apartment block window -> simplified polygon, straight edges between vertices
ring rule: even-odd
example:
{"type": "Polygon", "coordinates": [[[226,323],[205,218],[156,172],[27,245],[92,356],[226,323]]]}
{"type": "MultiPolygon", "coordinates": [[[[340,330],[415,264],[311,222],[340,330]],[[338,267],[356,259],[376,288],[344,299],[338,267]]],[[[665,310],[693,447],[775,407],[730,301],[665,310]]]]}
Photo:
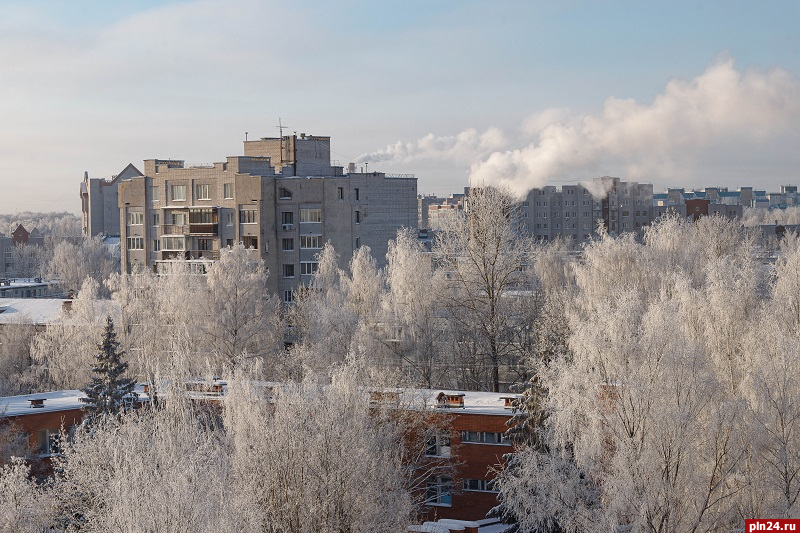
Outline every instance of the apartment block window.
{"type": "Polygon", "coordinates": [[[281,215],[281,223],[285,225],[288,224],[293,224],[293,212],[288,211],[290,212],[282,212],[281,215]]]}
{"type": "Polygon", "coordinates": [[[295,273],[294,264],[283,264],[282,267],[282,272],[283,278],[293,278],[295,277],[295,273]]]}
{"type": "MultiPolygon", "coordinates": [[[[51,429],[43,429],[38,431],[38,452],[41,457],[46,457],[60,454],[62,450],[62,436],[59,428],[55,428],[51,429]]],[[[72,426],[67,429],[67,439],[72,440],[75,428],[72,426]]]]}
{"type": "Polygon", "coordinates": [[[356,212],[355,210],[355,222],[356,224],[360,224],[361,222],[361,212],[357,210],[356,212]]]}
{"type": "Polygon", "coordinates": [[[216,212],[211,208],[195,209],[189,213],[189,220],[190,224],[213,224],[217,222],[216,218],[216,212]]]}
{"type": "Polygon", "coordinates": [[[450,457],[451,453],[450,441],[450,437],[448,433],[441,431],[430,431],[426,433],[425,440],[425,455],[433,457],[450,457]]]}
{"type": "Polygon", "coordinates": [[[356,249],[360,248],[360,239],[358,236],[355,240],[355,247],[356,249]]]}
{"type": "Polygon", "coordinates": [[[448,507],[452,505],[452,478],[438,477],[430,477],[426,482],[426,495],[425,502],[427,505],[438,506],[446,506],[448,507]]]}
{"type": "Polygon", "coordinates": [[[245,224],[253,224],[257,223],[258,219],[257,214],[257,209],[251,208],[244,208],[240,210],[240,223],[245,224]]]}
{"type": "Polygon", "coordinates": [[[360,192],[359,188],[355,188],[354,191],[354,199],[357,201],[361,200],[360,199],[360,192]]]}
{"type": "Polygon", "coordinates": [[[169,251],[182,251],[186,249],[185,237],[174,237],[166,236],[162,238],[162,250],[169,251]]]}
{"type": "Polygon", "coordinates": [[[178,226],[186,225],[187,221],[187,213],[178,212],[176,213],[172,213],[171,216],[172,225],[180,225],[178,226]]]}
{"type": "Polygon", "coordinates": [[[233,183],[227,183],[223,184],[223,195],[225,199],[233,199],[233,183]]]}
{"type": "Polygon", "coordinates": [[[226,224],[227,226],[231,226],[234,224],[234,220],[235,216],[234,212],[231,211],[226,213],[226,224]]]}
{"type": "Polygon", "coordinates": [[[317,223],[321,222],[321,209],[314,209],[308,208],[306,209],[300,209],[300,223],[317,223]]]}
{"type": "Polygon", "coordinates": [[[523,207],[529,207],[530,203],[529,201],[524,201],[522,204],[523,207]]]}
{"type": "Polygon", "coordinates": [[[319,263],[315,261],[305,261],[300,263],[300,271],[301,275],[312,275],[317,272],[319,267],[319,263]]]}
{"type": "Polygon", "coordinates": [[[242,243],[245,248],[252,249],[258,249],[258,237],[254,236],[244,236],[242,239],[242,243]]]}
{"type": "Polygon", "coordinates": [[[461,439],[462,443],[477,443],[481,444],[510,445],[510,440],[501,432],[485,432],[463,431],[461,433],[461,439]]]}
{"type": "Polygon", "coordinates": [[[198,239],[197,240],[197,249],[201,251],[208,251],[213,249],[212,240],[210,239],[204,238],[200,238],[198,239]]]}
{"type": "Polygon", "coordinates": [[[144,220],[144,214],[141,212],[128,212],[127,220],[129,225],[142,225],[144,220]]]}
{"type": "Polygon", "coordinates": [[[280,187],[279,190],[279,198],[282,199],[291,199],[292,197],[292,192],[288,189],[284,187],[280,187]]]}
{"type": "Polygon", "coordinates": [[[159,213],[154,213],[152,216],[152,225],[154,226],[158,226],[160,222],[160,217],[159,213]]]}
{"type": "Polygon", "coordinates": [[[344,188],[342,187],[338,187],[337,191],[337,195],[339,200],[343,200],[344,198],[344,188]]]}
{"type": "Polygon", "coordinates": [[[156,239],[152,241],[152,250],[153,252],[157,252],[160,251],[160,241],[157,239],[156,239]]]}
{"type": "Polygon", "coordinates": [[[141,237],[127,237],[127,250],[144,250],[144,239],[141,237]]]}
{"type": "Polygon", "coordinates": [[[186,185],[170,185],[170,195],[172,201],[186,201],[186,185]]]}
{"type": "Polygon", "coordinates": [[[282,251],[294,251],[294,239],[290,238],[283,238],[282,241],[282,251]]]}
{"type": "Polygon", "coordinates": [[[195,186],[196,198],[199,200],[207,200],[211,199],[210,196],[210,186],[207,184],[199,184],[195,186]]]}
{"type": "Polygon", "coordinates": [[[463,481],[463,490],[466,491],[492,492],[497,493],[499,491],[494,480],[465,479],[463,481]]]}
{"type": "Polygon", "coordinates": [[[283,294],[283,302],[288,304],[293,302],[293,291],[291,290],[285,290],[283,294]]]}
{"type": "Polygon", "coordinates": [[[300,238],[300,249],[321,249],[322,235],[301,235],[300,238]]]}
{"type": "Polygon", "coordinates": [[[152,186],[151,189],[151,198],[153,202],[156,202],[160,200],[159,196],[160,194],[160,188],[157,186],[152,186]]]}

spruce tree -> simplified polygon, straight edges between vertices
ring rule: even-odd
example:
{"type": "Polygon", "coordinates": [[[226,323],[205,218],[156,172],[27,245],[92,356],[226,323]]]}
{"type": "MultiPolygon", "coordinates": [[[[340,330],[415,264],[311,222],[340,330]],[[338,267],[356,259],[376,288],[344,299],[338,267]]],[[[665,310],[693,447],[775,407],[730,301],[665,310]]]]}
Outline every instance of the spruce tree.
{"type": "Polygon", "coordinates": [[[93,376],[89,386],[80,390],[87,396],[79,399],[85,404],[84,409],[88,413],[86,418],[88,423],[110,416],[117,417],[123,409],[124,400],[137,396],[134,391],[135,381],[131,379],[122,377],[129,364],[120,360],[124,353],[120,351],[112,319],[108,316],[102,342],[98,345],[97,364],[92,368],[93,376]]]}

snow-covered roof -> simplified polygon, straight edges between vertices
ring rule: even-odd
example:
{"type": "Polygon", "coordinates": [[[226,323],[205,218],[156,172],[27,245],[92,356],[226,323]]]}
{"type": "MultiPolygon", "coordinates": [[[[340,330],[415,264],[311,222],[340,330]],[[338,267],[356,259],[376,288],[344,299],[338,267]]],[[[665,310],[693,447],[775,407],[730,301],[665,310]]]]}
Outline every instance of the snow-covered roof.
{"type": "Polygon", "coordinates": [[[520,397],[520,395],[511,393],[500,393],[476,391],[457,391],[442,389],[401,389],[403,397],[412,407],[417,406],[439,410],[443,412],[501,415],[511,416],[511,409],[507,406],[508,400],[520,397]],[[441,392],[448,396],[459,396],[463,401],[463,407],[439,403],[437,398],[441,392]]]}
{"type": "Polygon", "coordinates": [[[61,299],[37,298],[0,298],[0,324],[8,324],[28,321],[35,325],[40,325],[56,323],[61,319],[64,302],[69,300],[61,299]]]}
{"type": "MultiPolygon", "coordinates": [[[[79,390],[62,390],[56,391],[35,393],[24,395],[0,397],[0,417],[24,416],[46,412],[54,412],[67,410],[80,409],[84,404],[79,400],[86,395],[79,390]],[[44,400],[40,407],[32,407],[32,400],[44,400]]],[[[141,400],[148,400],[142,385],[138,383],[134,390],[141,400]]]]}

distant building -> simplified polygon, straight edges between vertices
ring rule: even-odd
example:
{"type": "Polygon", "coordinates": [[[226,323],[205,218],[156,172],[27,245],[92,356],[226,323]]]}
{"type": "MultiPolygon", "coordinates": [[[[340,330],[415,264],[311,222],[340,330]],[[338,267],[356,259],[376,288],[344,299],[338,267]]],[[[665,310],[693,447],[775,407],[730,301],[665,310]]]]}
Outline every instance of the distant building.
{"type": "Polygon", "coordinates": [[[40,246],[44,245],[44,236],[35,228],[29,232],[20,224],[8,237],[0,232],[0,249],[3,253],[3,260],[0,264],[0,280],[6,280],[20,276],[19,270],[24,268],[16,263],[19,257],[17,246],[40,246]]]}
{"type": "Polygon", "coordinates": [[[310,281],[318,266],[317,256],[324,244],[330,240],[344,267],[360,246],[369,246],[379,264],[384,264],[389,242],[401,227],[416,228],[418,211],[416,178],[412,176],[392,176],[379,172],[356,172],[352,163],[347,172],[330,161],[330,138],[300,134],[244,142],[244,156],[233,156],[209,166],[186,167],[183,161],[151,159],[144,162],[144,175],[131,177],[119,183],[121,254],[122,270],[129,272],[137,267],[157,269],[166,262],[218,260],[221,249],[241,242],[264,260],[269,270],[269,288],[290,302],[297,287],[310,281]]]}
{"type": "Polygon", "coordinates": [[[445,198],[437,197],[433,195],[422,195],[418,196],[418,220],[419,228],[439,230],[447,226],[448,222],[458,216],[464,210],[465,196],[468,192],[469,188],[465,188],[465,194],[452,194],[445,198]]]}
{"type": "Polygon", "coordinates": [[[80,191],[82,214],[82,228],[84,236],[106,235],[120,237],[120,215],[118,203],[118,186],[120,181],[143,175],[133,164],[129,164],[118,174],[109,179],[89,179],[87,171],[80,186],[80,191]]]}

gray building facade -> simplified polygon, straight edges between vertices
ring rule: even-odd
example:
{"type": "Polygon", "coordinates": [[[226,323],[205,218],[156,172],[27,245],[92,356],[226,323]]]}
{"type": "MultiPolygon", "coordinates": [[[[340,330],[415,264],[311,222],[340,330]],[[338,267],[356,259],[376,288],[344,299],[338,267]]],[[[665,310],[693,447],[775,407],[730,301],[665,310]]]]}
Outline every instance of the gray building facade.
{"type": "Polygon", "coordinates": [[[144,175],[124,180],[119,185],[122,268],[129,272],[137,268],[158,269],[164,262],[217,260],[222,248],[241,242],[263,260],[269,269],[269,288],[288,302],[299,285],[308,283],[318,267],[317,255],[326,242],[330,242],[340,257],[340,266],[345,267],[357,248],[368,245],[379,265],[384,264],[389,242],[401,227],[417,227],[417,181],[415,177],[392,177],[380,172],[345,172],[330,161],[330,137],[301,135],[245,141],[244,155],[227,157],[226,161],[203,167],[186,167],[182,161],[152,159],[144,161],[144,175]]]}

